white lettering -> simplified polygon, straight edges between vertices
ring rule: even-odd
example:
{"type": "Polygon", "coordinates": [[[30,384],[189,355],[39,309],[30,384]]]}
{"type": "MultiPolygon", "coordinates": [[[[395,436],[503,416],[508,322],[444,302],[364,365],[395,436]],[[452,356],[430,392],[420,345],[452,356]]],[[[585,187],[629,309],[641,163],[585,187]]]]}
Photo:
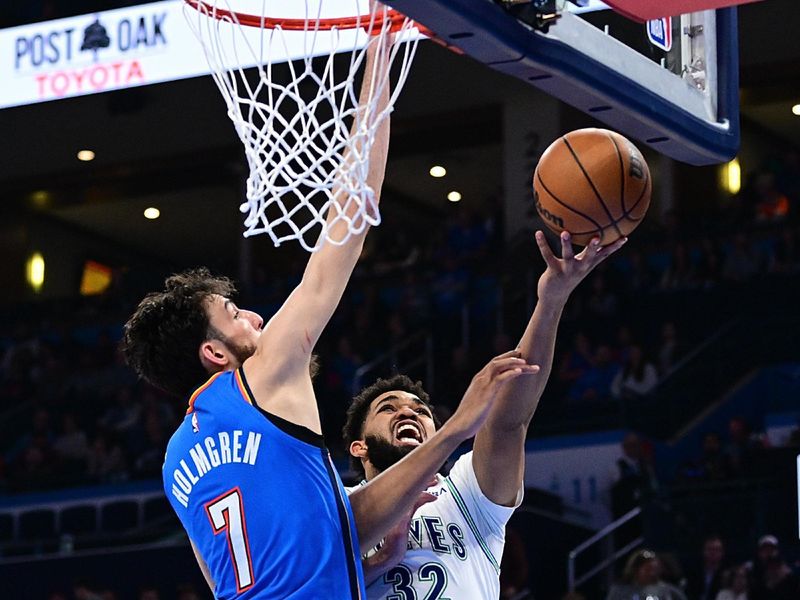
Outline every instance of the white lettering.
{"type": "Polygon", "coordinates": [[[178,489],[178,488],[174,483],[172,486],[172,493],[179,502],[186,508],[188,508],[188,496],[178,489]]]}
{"type": "Polygon", "coordinates": [[[215,444],[213,438],[207,436],[204,441],[207,452],[212,466],[216,467],[220,465],[220,459],[219,454],[215,448],[215,444]]]}
{"type": "Polygon", "coordinates": [[[241,460],[240,451],[242,446],[240,439],[242,434],[242,430],[235,430],[233,433],[233,461],[240,464],[241,460]]]}
{"type": "Polygon", "coordinates": [[[190,451],[190,455],[193,461],[199,477],[201,477],[211,469],[211,466],[208,459],[202,449],[198,442],[190,451]]]}
{"type": "Polygon", "coordinates": [[[180,471],[176,469],[173,475],[175,480],[181,488],[186,494],[190,493],[192,489],[192,485],[183,475],[180,471]]]}
{"type": "Polygon", "coordinates": [[[255,465],[261,437],[260,433],[249,432],[245,448],[243,461],[251,465],[255,465]]]}
{"type": "Polygon", "coordinates": [[[227,432],[219,432],[220,447],[221,459],[223,464],[231,463],[230,440],[229,436],[227,432]]]}
{"type": "Polygon", "coordinates": [[[191,472],[185,460],[181,460],[179,463],[189,479],[192,485],[196,484],[199,480],[199,478],[191,472]]]}

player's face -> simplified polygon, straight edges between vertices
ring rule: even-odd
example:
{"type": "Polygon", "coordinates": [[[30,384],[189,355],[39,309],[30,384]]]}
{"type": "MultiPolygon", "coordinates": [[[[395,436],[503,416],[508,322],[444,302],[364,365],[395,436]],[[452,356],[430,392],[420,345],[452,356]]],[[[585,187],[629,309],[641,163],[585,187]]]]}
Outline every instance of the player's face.
{"type": "Polygon", "coordinates": [[[430,409],[415,395],[404,391],[389,391],[379,396],[372,402],[364,424],[364,438],[372,437],[380,439],[397,447],[413,449],[426,441],[436,430],[430,409]]]}
{"type": "Polygon", "coordinates": [[[210,325],[224,337],[223,343],[233,355],[240,365],[255,352],[258,340],[261,334],[263,323],[262,317],[255,312],[241,309],[231,300],[215,294],[210,299],[207,305],[207,309],[210,325]]]}

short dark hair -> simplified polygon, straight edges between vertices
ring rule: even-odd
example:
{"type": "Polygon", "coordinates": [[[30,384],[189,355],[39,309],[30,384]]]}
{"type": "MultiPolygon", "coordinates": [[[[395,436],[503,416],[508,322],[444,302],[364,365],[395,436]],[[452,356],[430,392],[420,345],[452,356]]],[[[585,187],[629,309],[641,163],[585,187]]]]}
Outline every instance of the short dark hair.
{"type": "MultiPolygon", "coordinates": [[[[414,395],[431,410],[434,423],[438,430],[441,425],[428,395],[420,381],[414,381],[404,374],[396,374],[386,379],[380,378],[373,384],[362,389],[353,399],[346,413],[346,420],[342,431],[345,445],[348,449],[353,441],[362,439],[365,420],[371,404],[378,397],[390,391],[404,391],[414,395]]],[[[350,466],[358,474],[363,477],[365,472],[360,460],[350,454],[350,466]]]]}
{"type": "Polygon", "coordinates": [[[125,324],[121,348],[127,363],[144,379],[153,385],[173,395],[186,396],[209,375],[199,359],[198,350],[201,343],[209,339],[220,339],[220,334],[210,324],[206,307],[210,297],[217,294],[227,298],[236,292],[233,282],[225,277],[214,276],[205,268],[195,268],[166,278],[163,292],[149,293],[140,303],[134,313],[125,324]]]}

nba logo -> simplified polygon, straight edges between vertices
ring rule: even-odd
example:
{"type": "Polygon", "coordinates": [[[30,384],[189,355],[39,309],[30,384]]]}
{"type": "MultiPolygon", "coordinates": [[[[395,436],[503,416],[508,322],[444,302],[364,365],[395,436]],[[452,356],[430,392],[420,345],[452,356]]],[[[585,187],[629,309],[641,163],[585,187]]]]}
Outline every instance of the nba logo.
{"type": "Polygon", "coordinates": [[[672,46],[672,26],[671,17],[665,17],[658,19],[647,21],[647,35],[651,44],[667,52],[671,50],[672,46]]]}

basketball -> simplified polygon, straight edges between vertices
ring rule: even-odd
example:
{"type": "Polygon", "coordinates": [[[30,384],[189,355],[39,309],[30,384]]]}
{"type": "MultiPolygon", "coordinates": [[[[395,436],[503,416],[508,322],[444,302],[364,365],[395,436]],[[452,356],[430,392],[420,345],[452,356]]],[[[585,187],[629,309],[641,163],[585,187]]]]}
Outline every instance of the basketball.
{"type": "Polygon", "coordinates": [[[570,132],[553,142],[542,155],[533,176],[534,199],[537,211],[549,229],[558,234],[565,230],[571,234],[573,243],[586,246],[592,238],[599,237],[603,246],[630,234],[643,219],[650,204],[651,184],[649,169],[641,153],[628,139],[617,133],[604,129],[588,128],[570,132]]]}

